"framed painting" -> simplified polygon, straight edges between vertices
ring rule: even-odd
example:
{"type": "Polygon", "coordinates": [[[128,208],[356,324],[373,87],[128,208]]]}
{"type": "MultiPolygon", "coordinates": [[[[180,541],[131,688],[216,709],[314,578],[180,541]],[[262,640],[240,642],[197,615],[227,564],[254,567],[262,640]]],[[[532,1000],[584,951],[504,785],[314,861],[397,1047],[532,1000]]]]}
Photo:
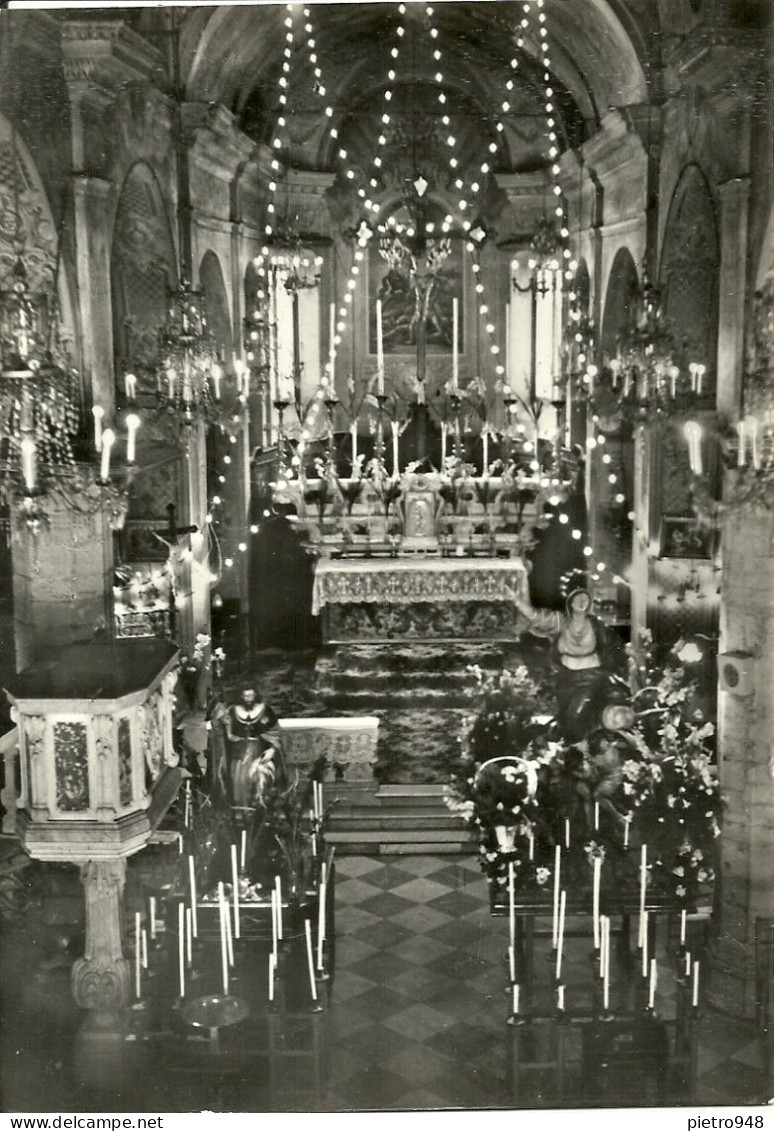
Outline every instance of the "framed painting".
{"type": "Polygon", "coordinates": [[[698,519],[692,516],[678,515],[664,515],[661,520],[659,546],[659,557],[663,559],[699,559],[710,560],[714,555],[716,533],[715,529],[699,523],[698,519]]]}

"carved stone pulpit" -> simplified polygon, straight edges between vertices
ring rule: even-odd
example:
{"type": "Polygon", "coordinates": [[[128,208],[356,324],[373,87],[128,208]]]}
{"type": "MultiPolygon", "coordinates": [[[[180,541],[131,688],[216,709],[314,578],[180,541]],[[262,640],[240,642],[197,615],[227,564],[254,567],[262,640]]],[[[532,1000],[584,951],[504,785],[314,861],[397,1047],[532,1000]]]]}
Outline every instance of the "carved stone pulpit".
{"type": "Polygon", "coordinates": [[[72,985],[77,1003],[91,1011],[96,1026],[109,1029],[109,1018],[129,1001],[130,970],[122,948],[122,913],[126,858],[143,848],[177,793],[182,774],[172,743],[172,719],[178,650],[171,642],[157,639],[74,645],[18,674],[7,693],[18,728],[21,769],[21,791],[17,812],[17,830],[27,852],[35,859],[79,863],[86,903],[86,952],[73,968],[72,985]]]}

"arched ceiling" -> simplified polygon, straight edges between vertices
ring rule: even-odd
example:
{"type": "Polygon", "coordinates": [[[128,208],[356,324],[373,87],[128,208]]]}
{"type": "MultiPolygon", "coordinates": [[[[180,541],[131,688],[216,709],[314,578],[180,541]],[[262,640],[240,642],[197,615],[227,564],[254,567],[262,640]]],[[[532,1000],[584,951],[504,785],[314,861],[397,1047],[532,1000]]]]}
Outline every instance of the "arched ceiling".
{"type": "MultiPolygon", "coordinates": [[[[399,83],[417,68],[417,55],[436,45],[441,49],[445,81],[464,87],[469,99],[493,118],[499,111],[505,89],[498,79],[516,54],[522,79],[537,92],[538,36],[533,28],[528,29],[521,51],[516,45],[523,5],[515,0],[487,0],[478,3],[443,0],[435,6],[433,20],[439,32],[437,41],[430,40],[425,3],[407,3],[405,17],[400,17],[397,3],[383,2],[364,4],[312,4],[309,10],[328,100],[340,121],[352,113],[365,94],[384,86],[397,24],[402,21],[407,29],[402,45],[414,44],[411,51],[403,51],[396,67],[399,83]]],[[[652,48],[658,12],[650,0],[545,0],[546,23],[559,122],[567,136],[577,137],[579,120],[590,133],[601,115],[611,107],[623,107],[647,102],[646,55],[652,48]]],[[[265,141],[273,134],[277,87],[285,38],[286,5],[220,6],[189,9],[181,24],[181,67],[189,99],[220,101],[240,116],[245,110],[265,141]]],[[[303,15],[299,6],[295,20],[297,34],[303,41],[303,15]]]]}

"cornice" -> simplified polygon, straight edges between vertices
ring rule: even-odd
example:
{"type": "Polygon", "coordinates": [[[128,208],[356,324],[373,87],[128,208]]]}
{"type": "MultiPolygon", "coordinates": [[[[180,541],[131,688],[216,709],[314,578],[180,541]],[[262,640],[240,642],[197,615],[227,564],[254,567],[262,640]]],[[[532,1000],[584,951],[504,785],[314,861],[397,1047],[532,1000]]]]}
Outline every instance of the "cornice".
{"type": "Polygon", "coordinates": [[[72,20],[61,25],[61,38],[64,74],[67,83],[92,84],[106,92],[118,93],[121,87],[131,82],[150,82],[162,73],[164,60],[161,52],[118,20],[72,20]]]}

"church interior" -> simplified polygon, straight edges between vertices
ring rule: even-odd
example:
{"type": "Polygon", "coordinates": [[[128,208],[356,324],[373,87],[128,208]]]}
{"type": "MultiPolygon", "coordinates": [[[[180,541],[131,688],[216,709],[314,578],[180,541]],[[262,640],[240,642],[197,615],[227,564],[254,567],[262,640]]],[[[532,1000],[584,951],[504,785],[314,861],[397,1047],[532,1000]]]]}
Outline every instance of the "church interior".
{"type": "Polygon", "coordinates": [[[774,1079],[774,18],[767,0],[453,0],[309,4],[6,6],[0,12],[0,776],[0,1097],[5,1112],[308,1112],[564,1109],[768,1104],[774,1079]]]}

